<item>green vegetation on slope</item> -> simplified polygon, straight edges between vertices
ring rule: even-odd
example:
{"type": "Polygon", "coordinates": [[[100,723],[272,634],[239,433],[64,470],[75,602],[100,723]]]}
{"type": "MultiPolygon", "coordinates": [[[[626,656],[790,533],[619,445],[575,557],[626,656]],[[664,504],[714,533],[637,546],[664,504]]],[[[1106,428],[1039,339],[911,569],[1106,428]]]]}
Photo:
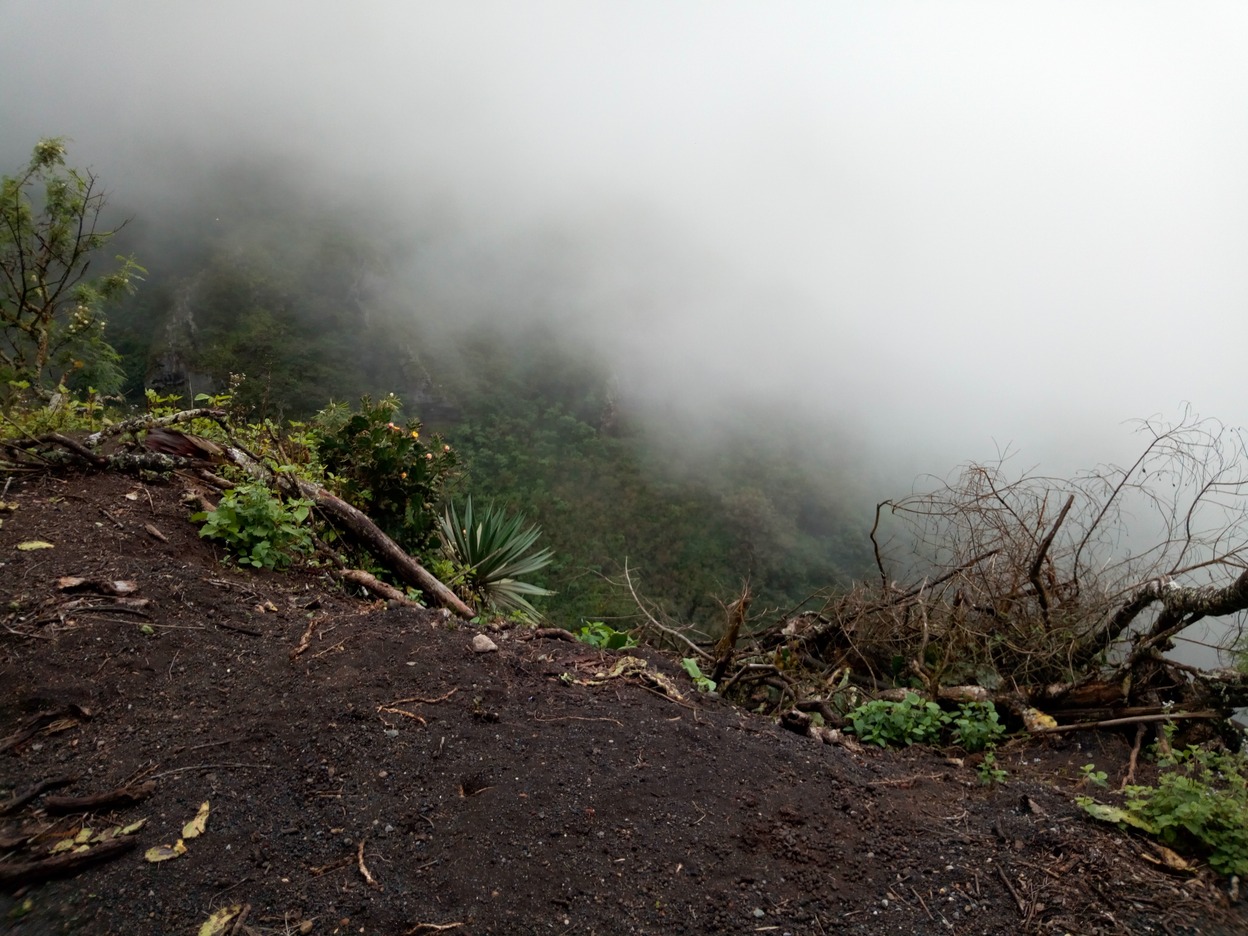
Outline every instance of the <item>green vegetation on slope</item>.
{"type": "Polygon", "coordinates": [[[443,433],[459,456],[465,476],[447,492],[471,490],[477,499],[523,513],[544,530],[543,542],[556,556],[536,581],[557,593],[536,603],[556,623],[571,627],[586,619],[627,620],[638,612],[622,580],[626,558],[639,591],[679,620],[715,627],[723,616],[716,598],[733,594],[747,577],[758,598],[755,608],[789,607],[846,579],[866,563],[863,537],[847,517],[838,481],[810,473],[769,428],[767,438],[733,435],[695,455],[680,450],[656,455],[651,432],[644,432],[615,397],[611,368],[582,349],[567,346],[553,328],[514,323],[501,303],[495,324],[451,330],[421,314],[434,303],[413,286],[402,292],[395,274],[419,248],[387,236],[367,212],[300,199],[282,181],[247,172],[230,179],[201,207],[190,193],[175,230],[166,232],[147,221],[129,243],[152,272],[142,292],[114,310],[109,335],[123,355],[129,394],[137,399],[145,386],[191,396],[228,387],[233,373],[247,375],[233,396],[253,417],[306,418],[329,403],[394,393],[406,403],[406,414],[443,433]]]}

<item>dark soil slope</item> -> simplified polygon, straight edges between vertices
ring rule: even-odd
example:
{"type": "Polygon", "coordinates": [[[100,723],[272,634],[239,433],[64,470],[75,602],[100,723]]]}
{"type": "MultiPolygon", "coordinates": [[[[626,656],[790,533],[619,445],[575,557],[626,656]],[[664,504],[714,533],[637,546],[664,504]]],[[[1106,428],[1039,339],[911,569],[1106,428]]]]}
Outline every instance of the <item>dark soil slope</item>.
{"type": "Polygon", "coordinates": [[[0,513],[0,873],[0,931],[15,933],[195,934],[215,910],[241,908],[219,932],[347,934],[798,934],[1243,933],[1248,923],[1212,877],[1171,874],[1146,860],[1147,844],[1086,821],[1074,804],[1080,765],[1094,760],[1115,781],[1128,747],[1116,735],[1007,746],[1000,758],[1009,782],[991,789],[941,751],[858,751],[812,741],[696,693],[674,663],[654,653],[632,654],[681,690],[676,699],[626,657],[512,631],[492,634],[497,652],[473,652],[474,627],[441,614],[358,601],[314,573],[250,574],[221,565],[189,524],[180,486],[98,474],[13,484],[0,500],[17,507],[0,513]],[[83,839],[143,819],[146,823],[85,869],[39,866],[56,842],[90,829],[83,839]],[[132,790],[139,802],[93,806],[64,799],[132,790]],[[145,851],[183,839],[185,853],[157,864],[144,860],[145,851]],[[202,835],[182,832],[205,802],[210,810],[202,835]],[[22,792],[70,777],[23,803],[22,792]],[[36,539],[52,548],[19,550],[36,539]]]}

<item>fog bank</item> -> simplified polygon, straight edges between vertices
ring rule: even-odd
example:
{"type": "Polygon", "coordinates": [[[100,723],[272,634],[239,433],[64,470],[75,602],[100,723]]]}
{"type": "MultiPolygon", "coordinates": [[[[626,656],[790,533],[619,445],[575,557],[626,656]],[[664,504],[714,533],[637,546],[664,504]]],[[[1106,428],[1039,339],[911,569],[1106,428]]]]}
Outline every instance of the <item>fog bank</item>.
{"type": "Polygon", "coordinates": [[[845,439],[887,484],[1007,450],[1049,472],[1125,456],[1132,446],[1125,419],[1178,411],[1182,401],[1234,425],[1245,422],[1241,352],[1248,344],[1248,120],[1248,9],[1241,4],[741,3],[220,3],[194,6],[120,0],[105,5],[9,0],[0,11],[0,157],[15,169],[40,135],[71,136],[71,161],[92,166],[149,229],[160,230],[162,208],[231,159],[276,165],[333,205],[385,192],[387,229],[414,246],[397,274],[429,299],[419,311],[454,323],[555,321],[571,341],[602,354],[642,410],[686,424],[729,425],[742,404],[788,418],[815,440],[845,439]]]}

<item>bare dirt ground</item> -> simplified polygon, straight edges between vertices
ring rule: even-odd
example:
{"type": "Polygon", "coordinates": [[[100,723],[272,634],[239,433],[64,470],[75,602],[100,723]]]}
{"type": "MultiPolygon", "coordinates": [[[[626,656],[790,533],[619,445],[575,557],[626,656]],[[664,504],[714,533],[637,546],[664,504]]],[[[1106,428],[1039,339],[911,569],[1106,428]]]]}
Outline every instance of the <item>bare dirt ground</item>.
{"type": "Polygon", "coordinates": [[[472,652],[473,626],[435,613],[350,598],[325,574],[250,574],[220,564],[189,522],[180,482],[144,483],[114,474],[13,483],[0,529],[0,932],[15,933],[194,934],[217,911],[239,908],[219,932],[261,934],[827,934],[1246,933],[1248,916],[1212,874],[1173,874],[1148,861],[1148,843],[1084,819],[1074,802],[1081,765],[1094,761],[1116,787],[1130,746],[1121,736],[1084,734],[1010,743],[999,755],[1009,781],[989,788],[947,751],[855,751],[796,735],[695,691],[674,661],[653,652],[630,652],[670,678],[684,697],[666,696],[618,654],[512,632],[492,634],[498,652],[472,652]],[[83,833],[82,839],[145,819],[137,832],[94,845],[97,862],[44,881],[54,843],[83,833]],[[125,788],[137,802],[92,806],[73,799],[125,788]],[[186,853],[158,864],[145,861],[146,850],[183,839],[186,853]],[[183,829],[206,801],[211,809],[202,835],[184,839],[183,829]],[[34,539],[53,548],[19,550],[34,539]]]}

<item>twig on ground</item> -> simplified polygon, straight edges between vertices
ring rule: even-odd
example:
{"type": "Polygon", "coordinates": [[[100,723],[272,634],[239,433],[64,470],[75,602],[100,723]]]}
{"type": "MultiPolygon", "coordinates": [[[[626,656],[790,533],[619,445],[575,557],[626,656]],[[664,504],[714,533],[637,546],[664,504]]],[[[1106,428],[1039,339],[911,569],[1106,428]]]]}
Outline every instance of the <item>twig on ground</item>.
{"type": "Polygon", "coordinates": [[[610,722],[620,727],[624,727],[623,723],[615,719],[606,717],[561,716],[544,718],[536,714],[533,716],[535,721],[544,722],[553,722],[569,720],[573,720],[591,722],[610,722]]]}
{"type": "Polygon", "coordinates": [[[290,652],[290,659],[293,663],[301,654],[307,650],[318,620],[314,618],[309,621],[308,625],[297,646],[290,652]]]}
{"type": "Polygon", "coordinates": [[[347,569],[339,572],[339,577],[346,581],[351,582],[385,599],[407,607],[424,607],[418,602],[412,601],[399,589],[378,579],[366,571],[357,569],[347,569]]]}
{"type": "Polygon", "coordinates": [[[410,712],[405,710],[383,705],[378,707],[377,711],[381,713],[383,712],[403,716],[420,722],[421,725],[427,725],[427,720],[418,714],[410,712]]]}
{"type": "Polygon", "coordinates": [[[1033,729],[1032,734],[1048,734],[1079,730],[1094,729],[1151,722],[1166,721],[1174,719],[1219,719],[1224,717],[1217,712],[1205,711],[1206,712],[1170,713],[1143,715],[1092,722],[1061,725],[1050,727],[1033,729]]]}
{"type": "Polygon", "coordinates": [[[1136,735],[1129,759],[1128,767],[1120,785],[1119,790],[1121,791],[1135,782],[1135,775],[1137,763],[1146,729],[1146,725],[1142,723],[1138,725],[1136,735]]]}
{"type": "Polygon", "coordinates": [[[232,769],[274,769],[275,765],[259,763],[217,763],[213,764],[205,764],[176,768],[152,775],[150,779],[156,779],[181,773],[199,770],[232,769]]]}
{"type": "Polygon", "coordinates": [[[367,884],[377,890],[383,890],[382,885],[376,880],[367,867],[364,862],[364,853],[366,838],[361,840],[358,847],[357,856],[358,869],[367,884]]]}
{"type": "Polygon", "coordinates": [[[409,697],[393,701],[387,704],[393,706],[414,702],[418,702],[424,704],[436,704],[447,700],[459,691],[459,686],[450,690],[443,695],[432,699],[420,697],[409,697]]]}

